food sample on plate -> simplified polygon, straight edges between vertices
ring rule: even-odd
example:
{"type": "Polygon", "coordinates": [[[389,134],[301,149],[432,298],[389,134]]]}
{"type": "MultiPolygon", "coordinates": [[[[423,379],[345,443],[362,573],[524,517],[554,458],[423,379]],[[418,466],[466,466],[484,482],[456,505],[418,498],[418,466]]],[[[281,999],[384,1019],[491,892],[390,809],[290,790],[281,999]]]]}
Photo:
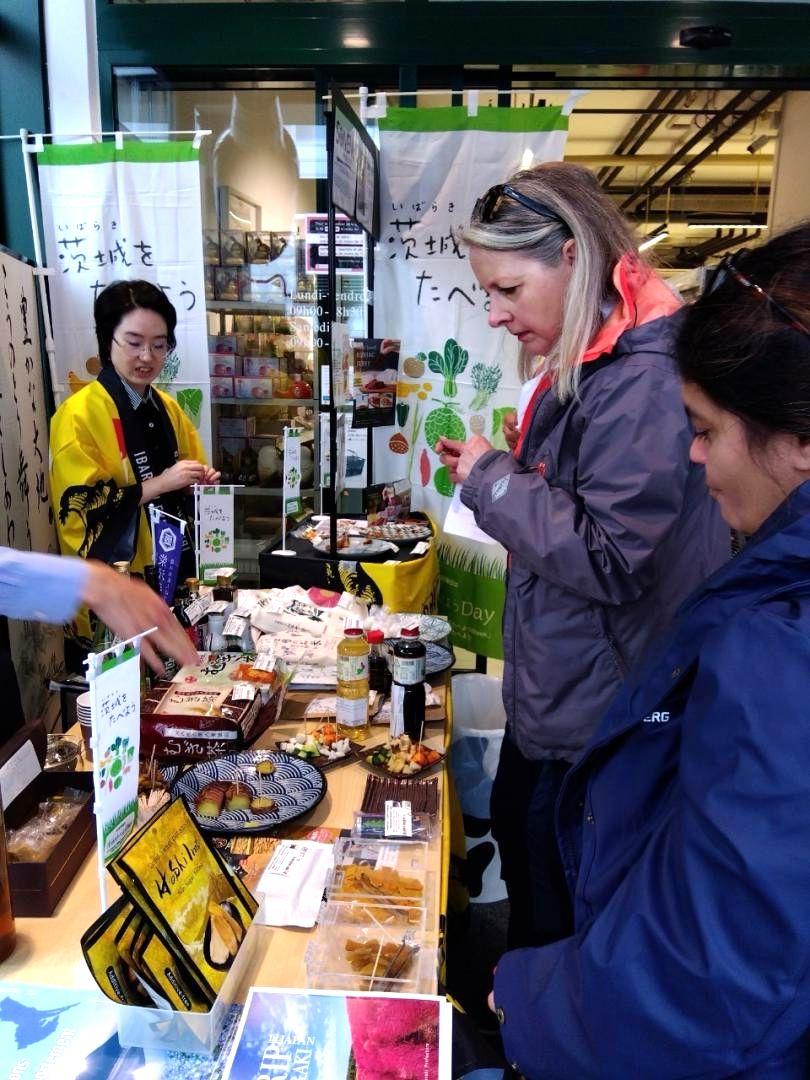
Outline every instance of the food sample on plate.
{"type": "Polygon", "coordinates": [[[225,793],[225,809],[233,811],[246,810],[250,808],[252,798],[254,794],[250,787],[244,783],[237,781],[229,784],[225,793]]]}
{"type": "Polygon", "coordinates": [[[322,757],[332,760],[338,760],[351,753],[351,744],[349,738],[339,738],[336,725],[327,723],[309,732],[299,732],[288,741],[281,743],[280,749],[284,752],[304,760],[309,760],[322,757]]]}
{"type": "Polygon", "coordinates": [[[393,774],[413,775],[435,764],[443,758],[442,753],[426,746],[422,743],[414,742],[406,734],[390,740],[365,755],[365,760],[368,764],[382,768],[393,774]]]}
{"type": "Polygon", "coordinates": [[[201,789],[196,798],[195,805],[197,812],[201,817],[212,818],[218,817],[222,810],[229,785],[224,782],[212,782],[201,789]]]}
{"type": "Polygon", "coordinates": [[[393,941],[383,942],[373,938],[364,941],[347,939],[344,946],[346,958],[355,972],[374,978],[402,978],[408,971],[418,950],[417,945],[393,941]]]}

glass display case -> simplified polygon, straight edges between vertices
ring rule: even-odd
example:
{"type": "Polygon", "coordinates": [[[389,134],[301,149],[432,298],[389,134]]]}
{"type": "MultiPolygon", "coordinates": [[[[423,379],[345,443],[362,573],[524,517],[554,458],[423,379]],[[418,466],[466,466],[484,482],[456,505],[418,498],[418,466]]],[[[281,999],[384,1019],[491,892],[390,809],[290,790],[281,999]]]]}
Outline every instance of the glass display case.
{"type": "MultiPolygon", "coordinates": [[[[226,482],[240,485],[236,493],[236,564],[242,584],[258,584],[258,553],[278,536],[281,526],[282,439],[285,425],[302,429],[302,513],[320,512],[319,410],[329,397],[321,392],[321,373],[328,361],[325,319],[328,274],[325,199],[325,134],[313,84],[222,82],[216,87],[171,80],[149,68],[118,72],[116,88],[119,127],[155,138],[171,131],[208,128],[213,132],[200,145],[202,255],[205,274],[211,408],[212,460],[226,482]]],[[[366,249],[364,236],[339,236],[338,316],[353,336],[364,337],[366,330],[366,249]]]]}

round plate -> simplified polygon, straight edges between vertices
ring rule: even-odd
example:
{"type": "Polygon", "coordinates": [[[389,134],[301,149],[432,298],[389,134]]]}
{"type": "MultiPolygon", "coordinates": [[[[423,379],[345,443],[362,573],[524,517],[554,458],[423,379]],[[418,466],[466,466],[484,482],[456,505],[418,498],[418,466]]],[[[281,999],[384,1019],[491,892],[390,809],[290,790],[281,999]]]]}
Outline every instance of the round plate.
{"type": "MultiPolygon", "coordinates": [[[[354,543],[350,542],[348,546],[338,548],[336,554],[338,558],[350,558],[355,559],[379,555],[385,553],[394,554],[390,545],[391,541],[377,540],[371,540],[366,543],[354,543]]],[[[331,556],[330,552],[313,543],[314,549],[320,554],[331,556]]]]}
{"type": "Polygon", "coordinates": [[[180,777],[173,786],[173,793],[183,796],[190,813],[198,825],[207,832],[233,834],[266,831],[297,818],[311,811],[322,799],[326,789],[326,782],[321,772],[309,763],[294,758],[287,754],[258,750],[233,754],[195,765],[180,777]],[[195,802],[199,792],[211,782],[244,782],[256,795],[268,795],[276,802],[273,810],[256,813],[245,810],[223,810],[217,818],[201,816],[197,813],[195,802]],[[256,762],[268,760],[274,762],[275,770],[270,776],[261,776],[256,771],[256,762]]]}
{"type": "Polygon", "coordinates": [[[382,539],[400,543],[404,543],[429,538],[433,535],[430,526],[418,524],[390,523],[384,525],[368,527],[366,535],[374,539],[382,539]]]}
{"type": "MultiPolygon", "coordinates": [[[[455,657],[451,648],[429,640],[423,640],[426,651],[426,661],[425,676],[427,677],[438,674],[452,667],[455,662],[455,657]]],[[[385,640],[385,644],[391,650],[397,639],[391,638],[385,640]]]]}

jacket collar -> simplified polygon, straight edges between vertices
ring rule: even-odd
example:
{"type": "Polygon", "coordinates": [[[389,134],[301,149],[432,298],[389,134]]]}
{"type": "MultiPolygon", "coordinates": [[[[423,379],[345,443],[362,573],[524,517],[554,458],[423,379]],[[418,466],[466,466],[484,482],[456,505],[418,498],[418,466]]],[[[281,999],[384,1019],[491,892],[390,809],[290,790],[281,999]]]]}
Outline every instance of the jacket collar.
{"type": "Polygon", "coordinates": [[[580,761],[584,762],[591,752],[632,728],[683,680],[690,678],[707,634],[725,624],[741,610],[788,589],[805,588],[810,592],[810,480],[796,488],[761,526],[738,555],[722,566],[684,601],[670,628],[652,649],[635,674],[631,675],[580,761]]]}

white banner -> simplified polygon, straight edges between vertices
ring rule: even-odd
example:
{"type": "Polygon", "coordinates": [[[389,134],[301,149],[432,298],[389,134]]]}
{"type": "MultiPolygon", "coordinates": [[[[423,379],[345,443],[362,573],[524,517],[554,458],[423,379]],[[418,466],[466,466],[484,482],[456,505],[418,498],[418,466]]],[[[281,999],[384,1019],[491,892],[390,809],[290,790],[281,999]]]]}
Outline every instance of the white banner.
{"type": "Polygon", "coordinates": [[[177,349],[168,359],[157,385],[173,394],[198,431],[209,458],[211,453],[210,394],[201,229],[201,213],[198,153],[189,142],[137,142],[127,139],[120,150],[113,143],[49,146],[37,155],[47,261],[53,271],[49,281],[58,384],[54,389],[58,400],[92,380],[99,370],[93,315],[94,298],[107,285],[118,279],[146,279],[160,286],[177,309],[177,349]]]}
{"type": "Polygon", "coordinates": [[[300,432],[286,427],[284,431],[283,454],[283,489],[282,498],[284,515],[298,513],[302,506],[300,493],[301,477],[301,453],[300,432]]]}
{"type": "MultiPolygon", "coordinates": [[[[392,108],[380,122],[382,231],[375,262],[375,334],[401,340],[395,428],[375,430],[373,483],[406,477],[412,484],[412,505],[426,510],[441,525],[455,491],[433,448],[441,435],[462,440],[477,432],[499,449],[508,449],[501,430],[503,415],[516,407],[519,394],[517,370],[518,342],[505,331],[495,332],[487,324],[489,300],[474,278],[460,235],[476,201],[492,185],[502,182],[527,163],[562,159],[567,132],[567,119],[559,108],[514,109],[487,107],[471,117],[465,107],[436,109],[392,108]]],[[[489,656],[501,655],[497,590],[486,588],[486,597],[476,600],[477,581],[503,582],[506,555],[500,546],[455,540],[441,549],[445,613],[453,618],[455,642],[489,656]],[[456,593],[448,592],[450,561],[456,593]]]]}
{"type": "Polygon", "coordinates": [[[209,583],[216,580],[216,569],[235,566],[234,525],[234,486],[195,486],[196,530],[198,561],[198,575],[201,581],[209,583]]]}
{"type": "MultiPolygon", "coordinates": [[[[0,544],[18,549],[46,552],[58,552],[48,493],[48,432],[35,280],[32,266],[0,249],[0,427],[0,544]]],[[[29,721],[43,715],[48,696],[47,681],[63,663],[62,628],[35,621],[9,620],[9,631],[12,657],[17,675],[24,714],[29,721]]]]}

